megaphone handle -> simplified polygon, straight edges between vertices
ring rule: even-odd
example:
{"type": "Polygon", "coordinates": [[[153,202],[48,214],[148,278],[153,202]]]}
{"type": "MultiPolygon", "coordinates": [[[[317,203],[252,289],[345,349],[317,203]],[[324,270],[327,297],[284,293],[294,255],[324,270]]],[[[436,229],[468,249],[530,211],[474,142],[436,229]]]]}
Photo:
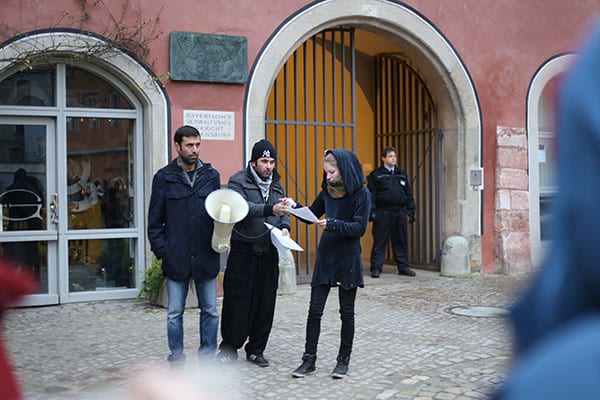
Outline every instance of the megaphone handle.
{"type": "Polygon", "coordinates": [[[227,244],[219,244],[218,249],[220,253],[223,252],[225,252],[229,250],[229,245],[227,244]]]}

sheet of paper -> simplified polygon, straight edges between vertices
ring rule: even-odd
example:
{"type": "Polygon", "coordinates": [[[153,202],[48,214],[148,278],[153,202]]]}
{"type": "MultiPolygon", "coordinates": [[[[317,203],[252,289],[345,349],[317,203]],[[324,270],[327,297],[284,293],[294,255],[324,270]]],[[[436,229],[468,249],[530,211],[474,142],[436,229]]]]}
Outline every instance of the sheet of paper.
{"type": "Polygon", "coordinates": [[[270,230],[271,240],[274,246],[282,252],[289,250],[303,251],[303,248],[296,243],[289,235],[284,236],[281,230],[265,222],[265,226],[270,230]]]}
{"type": "Polygon", "coordinates": [[[318,220],[318,219],[312,212],[309,207],[305,206],[306,207],[296,208],[290,208],[289,210],[292,215],[310,222],[314,222],[318,220]]]}

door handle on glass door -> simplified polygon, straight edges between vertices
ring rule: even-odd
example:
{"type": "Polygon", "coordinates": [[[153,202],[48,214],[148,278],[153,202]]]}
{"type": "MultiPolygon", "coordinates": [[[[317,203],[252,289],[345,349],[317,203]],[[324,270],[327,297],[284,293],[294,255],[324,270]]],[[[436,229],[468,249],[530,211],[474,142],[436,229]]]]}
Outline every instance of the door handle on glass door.
{"type": "Polygon", "coordinates": [[[53,200],[50,202],[49,206],[50,214],[50,221],[55,224],[57,224],[59,219],[58,212],[58,194],[54,192],[53,196],[53,200]]]}

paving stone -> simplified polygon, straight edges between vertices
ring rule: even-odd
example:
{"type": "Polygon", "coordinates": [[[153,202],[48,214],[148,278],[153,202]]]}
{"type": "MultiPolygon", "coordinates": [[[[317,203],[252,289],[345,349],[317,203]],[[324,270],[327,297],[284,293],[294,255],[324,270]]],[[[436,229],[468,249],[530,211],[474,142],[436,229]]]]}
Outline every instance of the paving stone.
{"type": "MultiPolygon", "coordinates": [[[[417,270],[417,277],[411,278],[384,272],[378,280],[365,276],[365,288],[359,289],[356,304],[356,332],[348,377],[334,381],[330,375],[335,363],[339,342],[340,323],[336,292],[332,291],[323,315],[316,374],[295,380],[290,374],[301,362],[310,289],[309,285],[298,285],[295,292],[278,296],[274,324],[265,356],[271,361],[271,368],[259,368],[245,361],[241,349],[239,361],[225,367],[212,363],[198,364],[194,354],[198,346],[198,310],[189,309],[184,313],[185,347],[188,361],[179,378],[194,385],[200,393],[211,390],[213,400],[282,399],[291,400],[384,399],[485,399],[504,381],[512,354],[511,336],[505,319],[496,315],[488,318],[454,315],[448,311],[454,307],[486,307],[509,308],[526,278],[494,275],[475,275],[468,279],[441,277],[438,273],[417,270]]],[[[129,400],[127,390],[152,370],[169,385],[174,374],[167,367],[166,310],[136,299],[72,304],[8,310],[3,321],[3,334],[15,369],[27,400],[129,400]]]]}

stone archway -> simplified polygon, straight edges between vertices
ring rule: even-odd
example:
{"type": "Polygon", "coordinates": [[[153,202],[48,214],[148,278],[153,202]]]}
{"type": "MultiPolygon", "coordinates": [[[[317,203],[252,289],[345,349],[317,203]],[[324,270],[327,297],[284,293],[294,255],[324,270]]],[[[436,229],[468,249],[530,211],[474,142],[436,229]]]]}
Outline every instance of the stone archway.
{"type": "Polygon", "coordinates": [[[419,64],[424,77],[434,89],[434,96],[439,104],[440,122],[444,135],[442,188],[445,196],[442,202],[442,213],[441,230],[443,239],[453,236],[462,236],[469,242],[469,266],[481,266],[481,193],[470,189],[468,185],[469,170],[481,167],[481,120],[478,101],[472,81],[460,58],[446,38],[430,23],[413,10],[398,3],[373,0],[330,0],[313,4],[300,10],[281,25],[259,53],[250,73],[245,102],[245,150],[249,152],[249,144],[265,137],[265,111],[271,87],[280,69],[297,46],[324,29],[336,26],[357,26],[393,38],[411,53],[413,60],[419,64]]]}

